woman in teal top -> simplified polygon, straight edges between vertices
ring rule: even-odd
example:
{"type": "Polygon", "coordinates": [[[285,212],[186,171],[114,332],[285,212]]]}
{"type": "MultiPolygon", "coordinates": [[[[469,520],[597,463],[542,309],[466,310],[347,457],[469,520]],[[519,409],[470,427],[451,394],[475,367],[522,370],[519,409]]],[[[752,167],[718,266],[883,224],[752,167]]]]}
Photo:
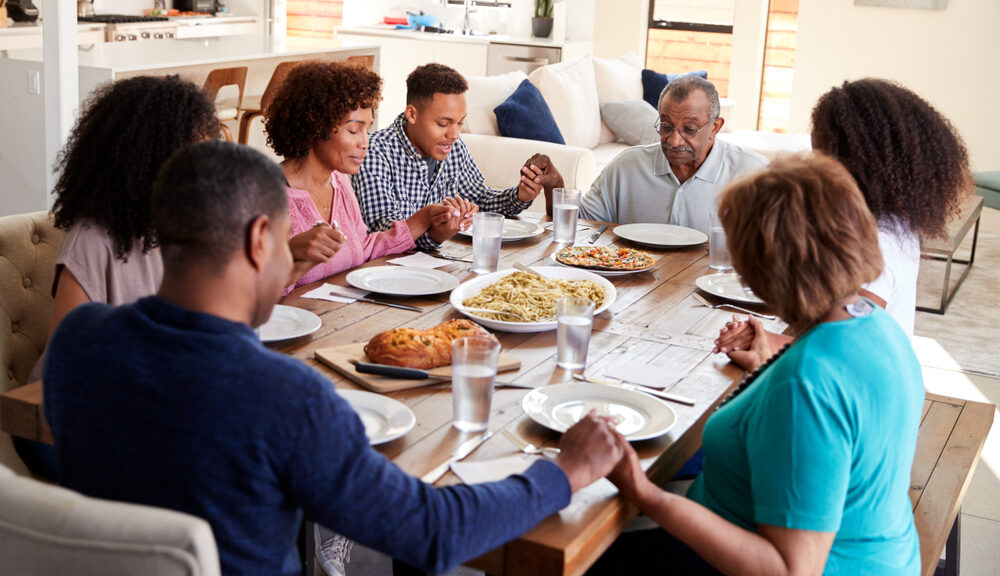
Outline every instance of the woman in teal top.
{"type": "MultiPolygon", "coordinates": [[[[647,479],[633,450],[611,476],[624,495],[668,532],[634,537],[627,534],[595,568],[596,573],[666,572],[680,564],[685,573],[769,574],[842,574],[917,575],[920,570],[919,546],[907,492],[924,394],[920,368],[906,335],[885,311],[857,295],[862,285],[878,276],[882,267],[875,222],[853,180],[838,162],[824,157],[788,158],[731,185],[723,195],[719,208],[735,267],[747,284],[802,336],[749,377],[707,422],[703,433],[704,469],[684,498],[661,490],[647,479]],[[628,539],[645,540],[638,549],[628,539]]],[[[763,357],[771,356],[768,338],[761,336],[752,344],[763,357]]]]}

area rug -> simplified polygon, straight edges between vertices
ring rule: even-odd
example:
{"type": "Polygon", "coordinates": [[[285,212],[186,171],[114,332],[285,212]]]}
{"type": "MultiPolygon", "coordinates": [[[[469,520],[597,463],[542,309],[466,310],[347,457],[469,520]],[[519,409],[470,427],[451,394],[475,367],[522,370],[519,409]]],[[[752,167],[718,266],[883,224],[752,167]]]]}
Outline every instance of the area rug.
{"type": "MultiPolygon", "coordinates": [[[[1000,377],[1000,210],[984,208],[981,218],[978,243],[974,263],[968,276],[955,295],[944,315],[922,312],[916,314],[914,346],[922,365],[1000,377]]],[[[922,260],[918,285],[918,306],[938,307],[944,275],[945,263],[922,260]]],[[[972,235],[971,230],[969,236],[956,254],[960,257],[968,254],[972,235]]],[[[951,277],[953,286],[961,273],[963,266],[953,265],[951,277]]]]}

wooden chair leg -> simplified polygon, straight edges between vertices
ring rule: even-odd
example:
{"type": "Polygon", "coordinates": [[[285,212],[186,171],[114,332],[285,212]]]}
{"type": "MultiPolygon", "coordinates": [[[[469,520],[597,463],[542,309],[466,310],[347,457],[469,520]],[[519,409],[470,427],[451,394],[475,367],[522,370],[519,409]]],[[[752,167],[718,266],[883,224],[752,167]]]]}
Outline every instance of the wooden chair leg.
{"type": "Polygon", "coordinates": [[[232,134],[225,122],[220,122],[220,127],[224,137],[227,142],[233,142],[232,134]]]}
{"type": "Polygon", "coordinates": [[[248,144],[250,126],[254,118],[262,114],[259,112],[246,112],[240,117],[239,128],[239,143],[246,145],[248,144]]]}

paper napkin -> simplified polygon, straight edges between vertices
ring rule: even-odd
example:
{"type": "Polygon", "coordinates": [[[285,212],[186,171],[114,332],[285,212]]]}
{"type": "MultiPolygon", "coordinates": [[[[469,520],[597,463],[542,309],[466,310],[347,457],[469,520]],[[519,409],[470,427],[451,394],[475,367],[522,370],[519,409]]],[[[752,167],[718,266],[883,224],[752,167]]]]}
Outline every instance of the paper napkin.
{"type": "Polygon", "coordinates": [[[626,382],[661,389],[673,384],[679,380],[683,375],[674,373],[668,367],[662,366],[636,365],[624,365],[611,368],[605,372],[605,376],[611,378],[619,379],[626,382]]]}
{"type": "Polygon", "coordinates": [[[367,291],[325,283],[320,287],[306,293],[302,295],[303,297],[330,301],[342,303],[352,303],[357,298],[363,297],[370,293],[367,291]]]}
{"type": "Polygon", "coordinates": [[[536,459],[524,454],[517,455],[488,461],[470,462],[463,461],[451,463],[451,469],[465,484],[474,484],[502,480],[511,475],[523,473],[536,459]]]}
{"type": "Polygon", "coordinates": [[[408,266],[433,269],[447,265],[452,264],[454,262],[444,259],[437,258],[423,252],[416,252],[414,254],[389,260],[387,263],[403,266],[408,266]]]}

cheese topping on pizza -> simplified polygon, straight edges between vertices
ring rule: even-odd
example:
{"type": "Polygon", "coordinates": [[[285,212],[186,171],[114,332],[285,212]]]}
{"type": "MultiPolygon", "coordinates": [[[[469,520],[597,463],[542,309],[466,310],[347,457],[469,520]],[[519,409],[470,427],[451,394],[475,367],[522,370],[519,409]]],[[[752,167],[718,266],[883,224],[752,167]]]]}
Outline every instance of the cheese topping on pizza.
{"type": "Polygon", "coordinates": [[[653,266],[656,262],[651,255],[645,252],[629,248],[620,248],[612,246],[596,246],[592,247],[572,246],[560,250],[556,255],[556,261],[567,265],[620,271],[625,270],[643,270],[653,266]]]}

